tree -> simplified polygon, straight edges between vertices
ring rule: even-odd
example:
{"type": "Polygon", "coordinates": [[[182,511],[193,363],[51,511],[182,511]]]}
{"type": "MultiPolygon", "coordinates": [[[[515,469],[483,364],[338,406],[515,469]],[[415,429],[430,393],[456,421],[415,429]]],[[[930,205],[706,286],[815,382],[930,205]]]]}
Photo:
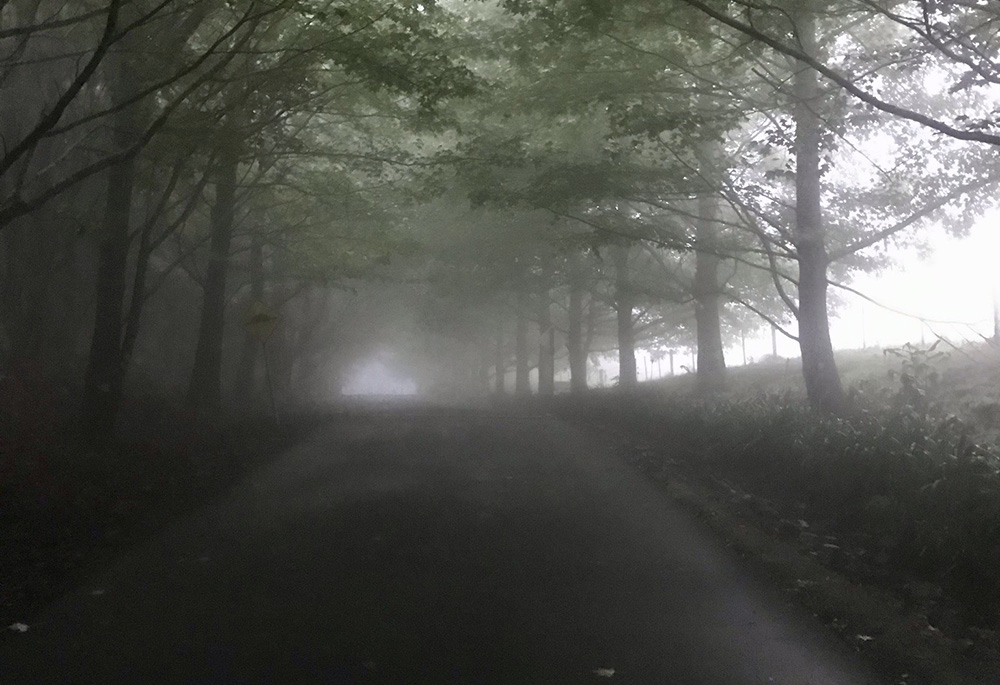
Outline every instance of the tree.
{"type": "MultiPolygon", "coordinates": [[[[163,125],[179,101],[157,113],[153,102],[145,97],[146,93],[160,91],[163,77],[161,63],[151,64],[151,58],[139,59],[143,47],[156,46],[171,54],[182,53],[206,16],[203,10],[194,8],[180,23],[167,29],[155,26],[130,31],[112,48],[104,61],[104,85],[108,93],[108,115],[91,115],[111,121],[110,145],[116,152],[106,158],[106,212],[101,238],[96,288],[95,320],[84,384],[82,411],[82,424],[93,437],[102,438],[110,434],[120,401],[129,352],[123,330],[126,323],[125,303],[138,153],[149,141],[150,134],[163,125]],[[161,30],[155,34],[151,32],[155,27],[161,30]]],[[[138,325],[140,300],[144,285],[140,279],[133,292],[133,327],[138,325]]],[[[184,89],[184,98],[191,94],[191,87],[184,89]]],[[[176,81],[169,70],[168,84],[176,81]]],[[[144,276],[140,263],[139,276],[144,276]]]]}
{"type": "MultiPolygon", "coordinates": [[[[911,35],[909,41],[901,40],[892,51],[895,56],[932,53],[950,63],[952,84],[947,90],[955,92],[969,88],[973,83],[997,83],[1000,65],[995,58],[994,36],[989,29],[996,17],[996,9],[987,3],[941,3],[934,0],[907,0],[885,3],[868,0],[844,3],[844,13],[859,9],[867,13],[871,19],[879,19],[907,30],[911,35]]],[[[864,64],[865,77],[839,70],[806,49],[795,40],[788,40],[788,34],[770,33],[756,27],[757,13],[786,12],[780,5],[764,7],[745,2],[733,3],[748,19],[743,20],[723,9],[700,0],[680,0],[706,15],[780,53],[797,60],[868,105],[891,115],[911,121],[958,140],[1000,145],[1000,136],[982,128],[990,121],[960,113],[950,122],[948,117],[922,111],[878,96],[872,86],[882,82],[872,70],[870,64],[864,64]]],[[[895,58],[885,62],[888,67],[899,66],[899,60],[895,58]]]]}
{"type": "Polygon", "coordinates": [[[8,102],[17,103],[16,112],[4,120],[13,123],[0,160],[0,230],[88,179],[137,155],[168,122],[175,111],[231,58],[230,46],[244,31],[269,13],[281,10],[281,4],[260,8],[251,3],[237,20],[218,31],[208,30],[191,42],[213,5],[208,2],[181,0],[145,3],[125,3],[120,0],[110,0],[95,8],[70,4],[59,18],[46,14],[50,8],[41,2],[11,9],[4,18],[11,21],[0,33],[0,81],[8,90],[8,102]],[[158,71],[153,80],[138,79],[138,84],[125,90],[108,85],[128,81],[120,55],[130,52],[129,63],[146,62],[140,55],[159,54],[158,71]],[[136,126],[125,141],[121,134],[108,145],[93,146],[110,121],[118,128],[123,116],[132,118],[136,126]],[[145,53],[128,50],[128,45],[163,48],[145,53]],[[134,119],[135,110],[146,108],[149,115],[143,120],[134,119]],[[163,54],[181,57],[177,63],[162,59],[163,54]]]}

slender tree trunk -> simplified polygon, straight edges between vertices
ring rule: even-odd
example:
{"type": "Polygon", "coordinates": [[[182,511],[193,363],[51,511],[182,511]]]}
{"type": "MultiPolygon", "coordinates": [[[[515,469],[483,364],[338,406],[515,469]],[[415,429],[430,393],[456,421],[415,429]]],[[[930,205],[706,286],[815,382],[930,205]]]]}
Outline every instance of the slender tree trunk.
{"type": "MultiPolygon", "coordinates": [[[[121,400],[125,369],[122,345],[122,331],[129,248],[129,234],[136,162],[132,157],[111,167],[107,174],[107,191],[104,223],[96,282],[96,300],[94,325],[84,382],[81,418],[84,431],[93,439],[103,440],[111,437],[121,400]]],[[[121,113],[115,132],[116,142],[123,147],[131,142],[126,113],[121,113]]]]}
{"type": "MultiPolygon", "coordinates": [[[[149,254],[141,251],[129,311],[125,313],[126,278],[128,266],[130,221],[137,160],[131,157],[108,169],[104,233],[101,242],[96,287],[94,328],[84,380],[81,417],[84,429],[92,438],[103,439],[111,435],[121,400],[123,384],[138,331],[143,304],[143,289],[149,254]]],[[[155,38],[140,26],[125,35],[105,61],[108,68],[108,89],[115,104],[124,105],[138,86],[137,72],[129,67],[129,56],[155,38]]],[[[123,108],[114,116],[112,139],[117,149],[124,150],[136,143],[149,121],[149,100],[123,108]]],[[[195,8],[165,32],[155,37],[161,53],[167,55],[177,52],[204,19],[209,10],[207,6],[195,8]]]]}
{"type": "Polygon", "coordinates": [[[628,260],[630,248],[622,246],[616,246],[611,249],[616,273],[616,305],[619,359],[619,388],[631,389],[637,386],[637,367],[634,348],[634,322],[633,318],[634,302],[634,294],[631,286],[628,260]]]}
{"type": "Polygon", "coordinates": [[[515,395],[530,395],[529,369],[529,357],[527,335],[527,319],[526,314],[528,306],[528,293],[520,286],[517,295],[517,315],[515,349],[516,362],[515,385],[515,395]]]}
{"type": "Polygon", "coordinates": [[[490,381],[489,377],[490,369],[490,365],[488,345],[484,345],[478,348],[479,360],[478,382],[477,385],[479,394],[484,397],[490,395],[490,381]]]}
{"type": "MultiPolygon", "coordinates": [[[[805,383],[810,404],[817,409],[836,413],[843,410],[844,394],[835,361],[829,327],[827,292],[827,276],[828,262],[821,205],[820,153],[822,122],[816,110],[821,95],[816,71],[800,64],[794,79],[796,101],[795,111],[796,127],[796,215],[795,240],[799,265],[799,297],[798,312],[799,338],[805,383]]],[[[816,29],[814,8],[812,0],[804,0],[802,7],[796,14],[799,36],[804,52],[816,55],[816,29]]]]}
{"type": "Polygon", "coordinates": [[[716,251],[716,227],[717,205],[715,197],[705,195],[699,199],[699,218],[696,230],[696,269],[694,281],[695,311],[698,357],[697,370],[698,386],[701,392],[710,394],[722,390],[726,382],[726,371],[721,324],[721,292],[718,273],[721,260],[716,251]]]}
{"type": "Polygon", "coordinates": [[[211,215],[211,225],[212,229],[209,260],[205,280],[203,301],[198,338],[191,380],[188,393],[188,405],[197,412],[216,413],[221,409],[221,378],[222,346],[225,320],[226,286],[230,248],[234,226],[235,194],[238,164],[238,157],[234,149],[229,149],[217,169],[215,200],[211,215]]]}
{"type": "Polygon", "coordinates": [[[498,396],[502,396],[506,394],[506,386],[505,382],[506,370],[506,357],[504,343],[504,337],[503,320],[501,314],[501,308],[498,307],[496,322],[494,365],[494,388],[495,392],[498,396]]]}
{"type": "Polygon", "coordinates": [[[568,324],[567,345],[571,378],[570,383],[571,393],[576,394],[587,391],[586,349],[583,333],[583,285],[579,265],[575,259],[571,267],[568,318],[568,324]]]}
{"type": "Polygon", "coordinates": [[[596,302],[593,297],[589,297],[586,307],[586,324],[585,333],[583,337],[583,348],[581,354],[585,360],[588,358],[593,345],[593,341],[597,331],[599,309],[596,302]]]}
{"type": "Polygon", "coordinates": [[[548,291],[541,292],[538,312],[539,320],[539,353],[538,376],[538,392],[540,396],[554,396],[555,380],[554,376],[555,370],[555,331],[551,319],[551,304],[548,291]]]}
{"type": "Polygon", "coordinates": [[[176,162],[172,176],[163,191],[161,202],[154,215],[148,216],[139,233],[139,241],[127,311],[125,315],[124,330],[122,337],[122,350],[123,366],[127,372],[139,333],[144,308],[149,294],[146,290],[146,281],[153,252],[158,244],[183,225],[200,201],[201,193],[205,179],[197,184],[179,218],[169,226],[165,227],[164,232],[154,241],[153,232],[158,220],[162,216],[167,202],[173,195],[178,181],[187,161],[183,159],[176,162]]]}
{"type": "Polygon", "coordinates": [[[141,233],[130,300],[125,317],[122,341],[122,366],[126,372],[135,348],[147,295],[145,291],[146,280],[151,254],[150,242],[152,225],[145,226],[141,233]]]}
{"type": "MultiPolygon", "coordinates": [[[[245,332],[234,384],[233,393],[235,401],[253,405],[258,395],[256,384],[259,351],[261,346],[259,341],[248,328],[245,332]]],[[[252,306],[257,303],[263,303],[264,291],[263,247],[259,236],[255,233],[251,235],[251,244],[249,254],[249,268],[250,290],[249,300],[252,306]]]]}
{"type": "Polygon", "coordinates": [[[1000,289],[995,285],[993,289],[993,343],[995,344],[1000,343],[1000,289]]]}

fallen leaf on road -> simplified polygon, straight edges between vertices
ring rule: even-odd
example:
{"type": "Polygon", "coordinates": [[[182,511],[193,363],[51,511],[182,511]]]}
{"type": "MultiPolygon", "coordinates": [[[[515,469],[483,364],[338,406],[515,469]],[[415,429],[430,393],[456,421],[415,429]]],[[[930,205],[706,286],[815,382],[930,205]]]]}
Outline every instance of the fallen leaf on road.
{"type": "Polygon", "coordinates": [[[29,627],[27,624],[16,622],[7,627],[8,629],[16,632],[24,633],[28,631],[29,627]]]}
{"type": "Polygon", "coordinates": [[[594,669],[593,673],[599,677],[609,678],[615,675],[615,668],[598,668],[594,669]]]}
{"type": "Polygon", "coordinates": [[[856,639],[861,640],[859,641],[866,642],[871,641],[875,638],[869,635],[858,634],[860,635],[856,635],[856,639]]]}

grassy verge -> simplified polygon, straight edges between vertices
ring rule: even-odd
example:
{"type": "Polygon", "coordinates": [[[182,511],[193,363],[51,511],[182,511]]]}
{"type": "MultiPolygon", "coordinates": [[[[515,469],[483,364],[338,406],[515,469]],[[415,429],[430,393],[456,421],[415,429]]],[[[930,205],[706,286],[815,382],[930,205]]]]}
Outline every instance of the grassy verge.
{"type": "Polygon", "coordinates": [[[563,399],[558,411],[574,420],[621,434],[625,458],[663,485],[672,496],[692,507],[765,573],[785,587],[897,683],[1000,683],[1000,460],[983,437],[995,428],[987,421],[977,425],[948,411],[952,408],[974,418],[978,407],[991,406],[993,387],[975,388],[974,378],[986,383],[995,369],[981,365],[973,372],[958,362],[943,374],[934,350],[912,350],[864,362],[885,364],[887,373],[856,377],[851,392],[852,409],[846,417],[821,417],[809,411],[800,392],[781,368],[735,370],[732,393],[708,402],[697,399],[685,386],[689,378],[626,398],[614,393],[593,393],[582,399],[563,399]],[[967,392],[953,392],[964,383],[967,392]]]}
{"type": "Polygon", "coordinates": [[[99,448],[84,447],[71,428],[61,428],[57,417],[48,416],[45,423],[20,422],[15,429],[8,425],[0,438],[0,588],[0,640],[7,636],[12,623],[30,624],[31,613],[73,587],[83,577],[149,537],[175,518],[216,498],[250,470],[279,454],[318,423],[317,417],[300,416],[283,422],[281,426],[260,417],[242,419],[215,426],[194,420],[163,402],[150,402],[125,408],[119,439],[99,448]]]}

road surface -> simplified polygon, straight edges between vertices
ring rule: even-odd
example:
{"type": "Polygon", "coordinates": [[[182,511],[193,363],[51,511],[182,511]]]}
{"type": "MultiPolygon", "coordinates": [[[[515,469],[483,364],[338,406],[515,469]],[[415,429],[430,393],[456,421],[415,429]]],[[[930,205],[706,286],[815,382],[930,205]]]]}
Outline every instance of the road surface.
{"type": "Polygon", "coordinates": [[[554,418],[488,411],[412,409],[367,413],[335,420],[244,482],[219,503],[179,522],[34,618],[27,629],[0,646],[0,681],[16,683],[609,683],[838,685],[875,682],[853,655],[785,595],[758,582],[701,525],[589,435],[554,418]]]}

